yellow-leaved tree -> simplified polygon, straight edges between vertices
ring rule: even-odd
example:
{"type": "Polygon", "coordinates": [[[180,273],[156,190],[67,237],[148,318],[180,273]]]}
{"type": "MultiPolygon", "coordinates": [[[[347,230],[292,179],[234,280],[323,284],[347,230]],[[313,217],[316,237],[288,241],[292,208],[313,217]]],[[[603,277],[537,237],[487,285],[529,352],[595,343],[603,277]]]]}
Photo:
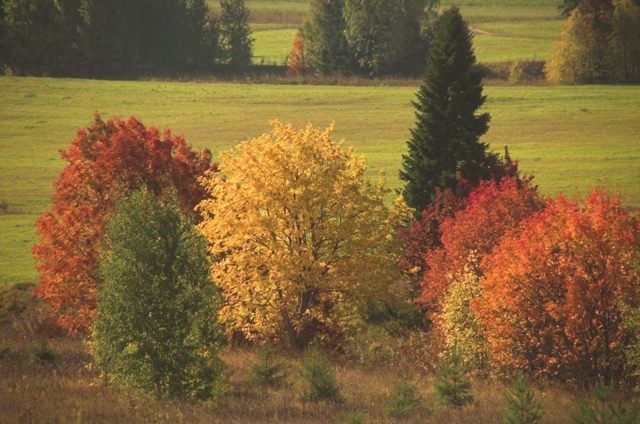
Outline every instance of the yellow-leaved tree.
{"type": "Polygon", "coordinates": [[[198,206],[204,218],[198,229],[209,238],[209,248],[216,261],[211,269],[212,278],[220,287],[226,301],[220,312],[229,333],[241,331],[247,338],[277,339],[289,344],[293,350],[303,349],[313,337],[329,337],[340,333],[348,322],[357,316],[358,309],[372,299],[384,299],[388,294],[389,285],[398,277],[395,229],[410,217],[410,211],[399,198],[392,209],[385,204],[384,197],[388,192],[383,174],[376,185],[364,178],[366,167],[363,158],[356,158],[352,149],[343,150],[343,141],[335,143],[330,137],[334,125],[322,131],[309,125],[297,132],[291,125],[273,121],[271,132],[242,143],[221,155],[220,173],[210,173],[200,180],[211,196],[198,206]]]}

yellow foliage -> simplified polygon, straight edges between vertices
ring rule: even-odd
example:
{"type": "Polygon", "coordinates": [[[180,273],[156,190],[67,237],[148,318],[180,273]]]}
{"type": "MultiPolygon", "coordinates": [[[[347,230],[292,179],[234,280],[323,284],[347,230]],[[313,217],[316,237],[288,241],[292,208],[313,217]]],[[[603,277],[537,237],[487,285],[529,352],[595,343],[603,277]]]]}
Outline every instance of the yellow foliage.
{"type": "Polygon", "coordinates": [[[399,275],[395,264],[398,255],[395,239],[395,227],[410,216],[410,211],[400,198],[392,209],[385,205],[383,199],[386,193],[384,174],[376,185],[363,178],[366,167],[363,158],[356,158],[352,149],[342,150],[343,141],[336,143],[329,139],[333,126],[321,131],[309,125],[299,132],[290,125],[274,121],[272,132],[239,144],[223,154],[219,173],[211,173],[200,180],[211,196],[198,206],[204,218],[198,229],[208,237],[210,253],[217,259],[210,271],[227,301],[220,313],[228,332],[241,331],[249,338],[274,337],[289,342],[294,349],[303,348],[314,332],[329,334],[340,330],[367,300],[384,298],[388,292],[388,285],[399,275]]]}

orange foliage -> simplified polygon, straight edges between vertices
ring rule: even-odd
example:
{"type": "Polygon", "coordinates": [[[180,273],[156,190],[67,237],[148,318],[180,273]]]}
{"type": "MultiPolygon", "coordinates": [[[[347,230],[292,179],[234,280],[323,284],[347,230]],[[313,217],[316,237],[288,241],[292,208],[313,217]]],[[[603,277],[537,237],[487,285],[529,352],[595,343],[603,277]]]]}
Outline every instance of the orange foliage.
{"type": "MultiPolygon", "coordinates": [[[[442,245],[431,249],[425,254],[425,263],[429,265],[421,280],[421,295],[415,300],[419,305],[433,312],[439,312],[441,305],[442,297],[451,283],[451,276],[464,271],[471,255],[479,261],[485,254],[489,254],[504,234],[517,228],[522,220],[542,207],[542,201],[535,187],[530,186],[530,179],[523,180],[518,177],[505,177],[499,182],[493,181],[487,182],[483,181],[465,198],[465,207],[457,211],[451,216],[445,217],[440,226],[441,240],[442,245]]],[[[481,275],[480,269],[473,269],[476,274],[481,275]]]]}
{"type": "Polygon", "coordinates": [[[197,183],[197,177],[209,170],[216,170],[209,151],[195,152],[182,136],[172,137],[168,129],[161,135],[155,127],[147,128],[134,116],[125,121],[116,118],[104,123],[97,114],[93,123],[89,128],[79,131],[69,150],[60,154],[68,164],[54,184],[55,192],[52,198],[53,208],[36,221],[40,241],[32,250],[40,276],[39,284],[34,290],[34,294],[48,302],[58,315],[58,323],[70,332],[83,331],[90,325],[95,312],[100,278],[96,273],[100,247],[105,235],[104,226],[114,211],[114,199],[124,189],[135,190],[145,185],[159,197],[168,190],[174,190],[185,213],[195,217],[194,207],[205,197],[205,190],[197,183]]]}
{"type": "Polygon", "coordinates": [[[303,42],[302,36],[300,32],[298,32],[295,37],[292,49],[289,55],[289,68],[286,73],[287,76],[298,76],[308,74],[312,72],[312,67],[305,61],[303,42]]]}
{"type": "Polygon", "coordinates": [[[485,327],[490,352],[497,365],[510,369],[514,368],[563,380],[588,383],[602,375],[609,382],[625,377],[623,348],[631,337],[620,328],[623,316],[619,302],[632,306],[640,305],[640,274],[631,266],[640,259],[640,227],[638,219],[631,216],[621,207],[619,198],[597,189],[580,206],[561,196],[523,223],[519,233],[507,234],[491,255],[485,256],[482,266],[486,277],[480,282],[485,294],[471,305],[485,327]]]}

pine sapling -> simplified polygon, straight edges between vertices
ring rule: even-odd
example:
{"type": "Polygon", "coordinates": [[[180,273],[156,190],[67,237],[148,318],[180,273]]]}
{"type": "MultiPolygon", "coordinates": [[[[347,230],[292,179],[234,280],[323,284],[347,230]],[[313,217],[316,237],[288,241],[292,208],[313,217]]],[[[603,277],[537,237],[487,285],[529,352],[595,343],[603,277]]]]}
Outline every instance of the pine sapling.
{"type": "Polygon", "coordinates": [[[542,402],[536,399],[534,391],[529,389],[529,382],[527,377],[520,373],[516,378],[513,384],[513,388],[509,391],[505,393],[506,410],[504,414],[504,422],[507,424],[534,424],[539,422],[543,415],[542,406],[542,402]]]}
{"type": "Polygon", "coordinates": [[[280,361],[274,361],[275,351],[267,346],[258,350],[258,362],[252,365],[250,379],[256,383],[276,387],[282,384],[286,377],[285,372],[281,369],[284,367],[284,363],[280,361]]]}
{"type": "Polygon", "coordinates": [[[471,367],[464,361],[461,350],[455,344],[445,352],[444,360],[438,368],[436,377],[435,388],[436,395],[439,400],[446,404],[458,407],[464,405],[473,401],[473,396],[470,392],[471,384],[467,374],[471,371],[471,367]]]}

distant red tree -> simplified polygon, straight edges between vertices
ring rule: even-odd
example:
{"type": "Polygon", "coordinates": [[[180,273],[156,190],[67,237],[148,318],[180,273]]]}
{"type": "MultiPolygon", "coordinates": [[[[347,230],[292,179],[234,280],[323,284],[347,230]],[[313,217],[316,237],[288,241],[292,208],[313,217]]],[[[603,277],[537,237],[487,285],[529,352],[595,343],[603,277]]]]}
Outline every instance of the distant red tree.
{"type": "Polygon", "coordinates": [[[562,196],[524,222],[519,232],[505,235],[498,246],[482,262],[484,277],[481,281],[483,296],[471,303],[476,314],[485,327],[491,358],[498,366],[530,372],[554,378],[591,384],[601,375],[608,383],[625,377],[624,347],[628,344],[630,335],[621,328],[623,313],[621,303],[634,307],[640,306],[640,276],[636,265],[640,259],[640,221],[621,208],[619,196],[609,196],[606,191],[595,189],[583,203],[577,204],[562,196]]]}
{"type": "Polygon", "coordinates": [[[289,55],[289,67],[286,73],[287,76],[298,76],[308,74],[314,70],[310,66],[305,59],[303,41],[302,36],[300,32],[298,32],[295,37],[292,49],[289,55]]]}
{"type": "Polygon", "coordinates": [[[142,122],[132,116],[126,120],[115,118],[105,122],[96,114],[93,124],[85,130],[79,130],[68,151],[61,151],[61,156],[68,164],[54,184],[55,192],[52,198],[53,208],[36,221],[40,241],[32,250],[40,276],[39,283],[33,293],[48,302],[58,316],[58,324],[70,332],[83,331],[90,325],[96,309],[98,291],[101,279],[97,274],[97,264],[101,246],[105,233],[105,224],[114,212],[114,200],[124,190],[135,190],[144,185],[158,197],[169,191],[174,191],[185,214],[195,216],[194,207],[207,195],[196,179],[208,170],[216,170],[216,164],[212,164],[210,151],[195,152],[182,136],[172,136],[167,128],[161,136],[156,128],[146,128],[142,122]]]}

